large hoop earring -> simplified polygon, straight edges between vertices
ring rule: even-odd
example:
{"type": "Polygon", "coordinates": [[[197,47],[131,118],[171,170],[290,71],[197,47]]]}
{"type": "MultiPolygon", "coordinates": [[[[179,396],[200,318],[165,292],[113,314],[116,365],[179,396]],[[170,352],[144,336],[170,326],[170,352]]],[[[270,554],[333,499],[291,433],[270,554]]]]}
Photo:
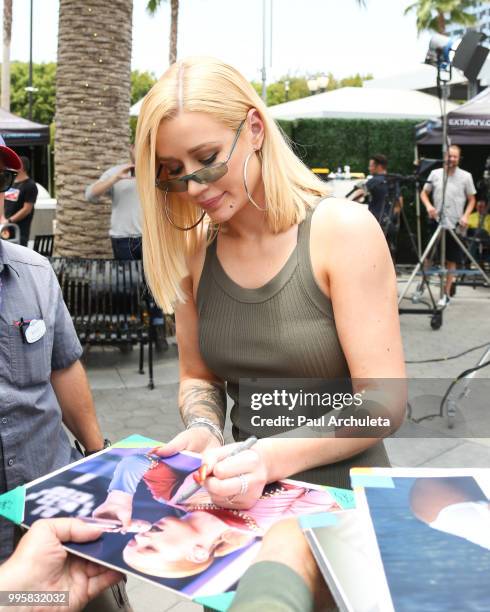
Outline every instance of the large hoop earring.
{"type": "Polygon", "coordinates": [[[255,206],[258,210],[265,211],[267,210],[267,205],[264,207],[259,206],[255,201],[250,193],[247,182],[247,174],[248,164],[251,157],[256,151],[251,151],[247,156],[244,163],[243,168],[243,181],[246,193],[249,200],[251,204],[255,206]]]}
{"type": "Polygon", "coordinates": [[[164,209],[165,215],[170,224],[177,229],[181,231],[188,231],[194,228],[200,224],[203,220],[206,213],[204,211],[198,221],[192,225],[188,227],[183,227],[179,226],[173,222],[170,216],[167,205],[167,193],[169,192],[165,191],[164,202],[164,209]]]}

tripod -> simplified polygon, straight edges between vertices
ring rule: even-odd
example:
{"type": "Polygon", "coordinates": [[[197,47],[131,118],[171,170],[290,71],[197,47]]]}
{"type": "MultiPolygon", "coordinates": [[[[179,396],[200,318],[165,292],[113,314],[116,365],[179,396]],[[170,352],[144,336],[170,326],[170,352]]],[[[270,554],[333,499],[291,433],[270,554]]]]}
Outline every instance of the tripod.
{"type": "MultiPolygon", "coordinates": [[[[438,71],[437,82],[441,97],[443,135],[442,140],[444,165],[443,166],[443,183],[442,202],[438,227],[431,238],[424,252],[419,258],[418,262],[411,274],[398,300],[398,306],[405,297],[415,277],[422,267],[425,260],[437,242],[441,240],[440,256],[441,260],[440,273],[440,298],[444,296],[448,272],[446,268],[446,236],[448,232],[463,252],[476,267],[487,283],[490,285],[490,279],[451,227],[447,227],[445,205],[446,191],[448,179],[448,135],[446,107],[449,94],[449,82],[451,78],[451,64],[447,65],[439,61],[437,67],[438,71]]],[[[432,327],[438,329],[442,320],[442,307],[438,314],[439,318],[432,327]]],[[[428,283],[424,272],[423,283],[428,283]]]]}
{"type": "MultiPolygon", "coordinates": [[[[441,241],[441,248],[440,252],[441,258],[441,271],[440,275],[441,287],[441,298],[444,292],[445,281],[449,272],[445,267],[445,259],[446,231],[450,234],[463,252],[476,267],[484,278],[486,282],[490,285],[490,279],[480,266],[473,256],[460,239],[456,232],[451,228],[444,228],[441,221],[437,228],[409,278],[406,285],[399,298],[398,305],[404,299],[415,277],[418,273],[423,265],[423,263],[437,242],[440,237],[441,241]]],[[[424,274],[423,282],[427,282],[424,274]]]]}

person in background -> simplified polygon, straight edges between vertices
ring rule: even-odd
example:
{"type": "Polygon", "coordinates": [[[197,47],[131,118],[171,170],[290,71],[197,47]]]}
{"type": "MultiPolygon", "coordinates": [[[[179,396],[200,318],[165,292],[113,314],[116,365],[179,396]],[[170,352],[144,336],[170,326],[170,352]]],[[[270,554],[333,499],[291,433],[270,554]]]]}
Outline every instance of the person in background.
{"type": "MultiPolygon", "coordinates": [[[[112,205],[110,234],[114,258],[118,260],[142,260],[142,244],[140,214],[140,205],[135,176],[135,163],[134,144],[129,147],[130,162],[119,164],[106,170],[96,182],[87,187],[85,194],[86,199],[92,203],[99,203],[101,196],[110,196],[112,205]]],[[[165,336],[165,327],[163,314],[150,297],[150,312],[155,331],[155,346],[158,352],[168,349],[168,343],[165,336]]]]}
{"type": "MultiPolygon", "coordinates": [[[[429,228],[432,235],[436,231],[438,224],[442,222],[444,228],[455,229],[459,224],[463,229],[468,226],[469,218],[475,206],[475,197],[476,191],[472,176],[469,172],[462,170],[459,166],[461,155],[461,148],[456,145],[451,145],[448,150],[446,161],[447,171],[447,184],[444,191],[444,168],[439,168],[432,171],[420,194],[420,198],[426,209],[429,219],[429,228]]],[[[449,304],[454,275],[450,272],[455,270],[462,257],[462,250],[450,234],[446,232],[446,260],[445,264],[448,270],[444,295],[440,299],[437,305],[442,308],[449,304]]],[[[420,285],[416,292],[417,297],[421,297],[423,289],[420,285]]]]}
{"type": "Polygon", "coordinates": [[[483,198],[478,200],[475,212],[471,213],[468,220],[468,229],[475,229],[484,230],[490,234],[490,220],[489,207],[488,203],[483,198]]]}
{"type": "MultiPolygon", "coordinates": [[[[384,217],[389,211],[389,185],[386,176],[387,175],[388,161],[386,156],[382,154],[376,154],[370,157],[368,170],[370,176],[365,185],[365,189],[357,189],[349,198],[353,200],[357,200],[366,195],[365,190],[367,190],[369,197],[368,207],[370,211],[376,218],[380,224],[384,221],[384,217]]],[[[402,204],[398,186],[396,185],[394,212],[399,213],[402,204]]]]}
{"type": "MultiPolygon", "coordinates": [[[[18,173],[22,166],[22,162],[18,156],[13,150],[6,146],[2,137],[0,135],[0,226],[6,222],[4,211],[4,200],[5,192],[10,189],[18,173]]],[[[7,227],[1,231],[0,239],[7,239],[11,236],[7,227]]]]}
{"type": "Polygon", "coordinates": [[[468,232],[467,234],[469,246],[469,250],[473,257],[478,261],[488,261],[490,257],[490,221],[489,206],[482,193],[478,199],[475,212],[470,215],[468,221],[468,232]]]}
{"type": "Polygon", "coordinates": [[[87,200],[92,203],[99,203],[101,196],[110,196],[112,205],[110,232],[114,258],[118,260],[141,260],[141,236],[140,207],[134,170],[134,146],[130,146],[129,150],[130,162],[119,164],[106,170],[96,182],[87,187],[85,194],[87,200]]]}
{"type": "Polygon", "coordinates": [[[380,224],[387,241],[394,262],[395,259],[397,240],[400,223],[400,212],[403,205],[403,200],[400,191],[399,183],[393,180],[388,180],[387,175],[388,161],[386,156],[382,154],[374,154],[369,161],[369,177],[362,188],[358,188],[348,198],[352,200],[358,201],[363,197],[368,196],[368,207],[370,211],[376,218],[380,224]]]}
{"type": "Polygon", "coordinates": [[[30,166],[30,162],[28,158],[24,156],[20,156],[21,166],[18,171],[16,179],[12,186],[5,194],[4,211],[0,223],[13,223],[18,225],[20,230],[20,244],[24,246],[28,245],[30,227],[34,213],[34,206],[37,199],[38,191],[37,185],[33,179],[29,177],[30,166]]]}

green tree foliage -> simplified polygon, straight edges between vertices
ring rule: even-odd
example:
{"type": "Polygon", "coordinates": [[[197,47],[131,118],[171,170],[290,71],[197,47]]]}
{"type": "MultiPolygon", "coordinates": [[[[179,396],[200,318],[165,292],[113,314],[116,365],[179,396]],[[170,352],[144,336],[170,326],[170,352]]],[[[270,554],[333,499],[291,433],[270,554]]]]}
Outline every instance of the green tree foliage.
{"type": "MultiPolygon", "coordinates": [[[[56,62],[42,64],[33,64],[33,86],[39,90],[33,94],[33,121],[49,125],[54,120],[55,108],[55,94],[56,62]]],[[[24,88],[28,86],[28,75],[29,65],[25,62],[11,62],[11,112],[22,117],[28,118],[28,95],[24,88]]],[[[145,95],[157,80],[151,72],[133,71],[131,75],[131,104],[135,103],[145,95]]]]}
{"type": "Polygon", "coordinates": [[[138,101],[146,95],[151,88],[156,82],[156,78],[153,73],[146,72],[141,72],[137,70],[133,70],[131,74],[131,105],[135,104],[138,101]]]}
{"type": "MultiPolygon", "coordinates": [[[[389,172],[411,175],[413,170],[413,154],[415,142],[415,130],[416,120],[387,120],[318,118],[320,119],[300,119],[293,121],[279,121],[280,125],[293,144],[293,149],[309,168],[326,167],[332,169],[348,164],[353,172],[367,172],[369,156],[379,152],[388,156],[389,172]]],[[[408,231],[404,230],[400,234],[397,261],[406,263],[415,261],[409,243],[408,231]]],[[[402,188],[405,204],[405,208],[411,227],[415,228],[415,207],[411,205],[414,199],[413,185],[402,188]]]]}
{"type": "MultiPolygon", "coordinates": [[[[33,87],[38,88],[37,92],[33,93],[33,110],[32,117],[33,121],[45,124],[49,124],[53,121],[55,105],[55,84],[56,64],[55,62],[43,64],[33,64],[33,87]]],[[[28,118],[28,93],[24,90],[28,85],[29,64],[25,62],[16,62],[11,62],[11,112],[22,117],[28,118]]]]}
{"type": "Polygon", "coordinates": [[[356,73],[355,75],[341,79],[340,82],[340,87],[363,87],[363,82],[369,80],[374,79],[372,74],[363,75],[356,73]]]}
{"type": "Polygon", "coordinates": [[[417,29],[419,33],[425,30],[431,30],[441,33],[445,32],[447,25],[452,24],[460,24],[464,26],[473,26],[476,22],[476,16],[468,12],[469,9],[481,4],[476,0],[419,0],[406,8],[405,13],[415,12],[417,20],[417,29]]]}
{"type": "MultiPolygon", "coordinates": [[[[267,86],[267,105],[270,106],[306,97],[310,95],[307,82],[310,77],[290,77],[285,75],[276,82],[272,83],[267,86]],[[286,96],[286,82],[289,82],[289,89],[287,99],[286,96]]],[[[328,75],[329,79],[327,92],[341,87],[362,87],[363,81],[368,80],[374,77],[370,74],[363,76],[358,73],[352,76],[341,79],[336,79],[331,72],[328,75]]],[[[259,96],[261,95],[262,87],[261,83],[257,82],[252,83],[259,96]]],[[[310,78],[314,78],[319,75],[315,75],[310,78]]]]}
{"type": "Polygon", "coordinates": [[[331,91],[339,88],[346,87],[362,87],[364,81],[373,79],[373,74],[361,75],[360,73],[340,79],[337,79],[330,71],[327,76],[328,76],[328,82],[327,91],[331,91]]]}
{"type": "MultiPolygon", "coordinates": [[[[307,79],[303,77],[292,77],[284,76],[278,81],[267,86],[267,105],[271,106],[282,103],[286,101],[286,81],[290,82],[289,83],[288,101],[305,97],[309,95],[309,91],[307,85],[307,79]]],[[[262,87],[261,83],[253,82],[253,85],[259,96],[261,95],[262,87]]]]}

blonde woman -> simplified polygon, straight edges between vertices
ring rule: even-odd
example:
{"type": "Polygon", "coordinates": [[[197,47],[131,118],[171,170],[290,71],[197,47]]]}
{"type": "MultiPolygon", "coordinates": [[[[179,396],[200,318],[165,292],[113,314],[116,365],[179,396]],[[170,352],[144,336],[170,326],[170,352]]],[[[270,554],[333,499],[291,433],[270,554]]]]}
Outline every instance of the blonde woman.
{"type": "MultiPolygon", "coordinates": [[[[173,64],[144,99],[138,123],[136,173],[143,211],[143,255],[146,275],[154,296],[165,311],[175,308],[180,370],[179,408],[186,429],[158,451],[162,457],[184,449],[203,453],[210,475],[204,483],[216,505],[237,508],[250,508],[260,496],[266,483],[287,477],[348,488],[350,465],[388,465],[383,443],[373,437],[319,438],[263,438],[251,449],[225,459],[229,451],[221,448],[226,412],[226,389],[234,404],[231,415],[235,440],[242,439],[250,433],[235,424],[246,421],[237,400],[239,378],[402,379],[405,374],[397,308],[395,276],[388,248],[374,216],[355,203],[327,198],[326,184],[317,179],[293,153],[251,85],[235,69],[216,59],[196,57],[173,64]]],[[[403,394],[389,406],[392,431],[398,427],[404,415],[403,394]]]]}

